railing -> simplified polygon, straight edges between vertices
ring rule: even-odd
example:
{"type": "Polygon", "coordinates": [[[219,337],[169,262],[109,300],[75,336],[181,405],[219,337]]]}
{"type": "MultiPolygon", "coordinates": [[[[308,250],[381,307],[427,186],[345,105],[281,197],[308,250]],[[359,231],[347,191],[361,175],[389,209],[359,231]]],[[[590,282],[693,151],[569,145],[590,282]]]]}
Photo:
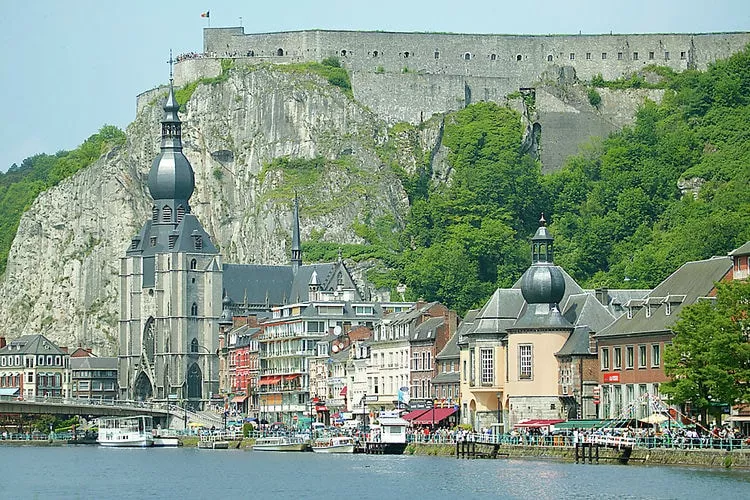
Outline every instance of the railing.
{"type": "Polygon", "coordinates": [[[103,406],[133,408],[142,408],[150,410],[169,410],[169,403],[122,400],[102,400],[86,398],[57,397],[49,396],[39,396],[33,397],[25,396],[21,397],[5,396],[0,396],[0,400],[7,401],[34,403],[43,403],[69,405],[94,406],[103,406]]]}

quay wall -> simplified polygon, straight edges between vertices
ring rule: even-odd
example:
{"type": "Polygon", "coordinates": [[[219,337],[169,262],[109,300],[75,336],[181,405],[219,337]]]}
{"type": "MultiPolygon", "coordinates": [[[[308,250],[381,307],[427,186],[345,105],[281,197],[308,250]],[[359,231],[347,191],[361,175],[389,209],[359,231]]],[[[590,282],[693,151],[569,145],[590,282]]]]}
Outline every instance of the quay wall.
{"type": "MultiPolygon", "coordinates": [[[[629,463],[636,464],[669,465],[692,466],[746,468],[750,469],[750,449],[736,450],[731,451],[710,449],[684,449],[634,448],[629,463]]],[[[541,446],[501,445],[498,454],[498,458],[543,458],[570,461],[575,461],[575,451],[574,447],[556,446],[541,446]]],[[[455,457],[455,444],[410,443],[404,454],[455,457]]],[[[616,463],[620,453],[617,449],[605,448],[600,448],[600,463],[616,463]]]]}

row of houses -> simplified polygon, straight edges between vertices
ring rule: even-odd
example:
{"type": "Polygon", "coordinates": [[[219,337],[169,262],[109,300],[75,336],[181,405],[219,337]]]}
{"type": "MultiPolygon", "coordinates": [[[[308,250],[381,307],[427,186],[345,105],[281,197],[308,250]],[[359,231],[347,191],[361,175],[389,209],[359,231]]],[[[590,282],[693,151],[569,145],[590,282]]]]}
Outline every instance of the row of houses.
{"type": "Polygon", "coordinates": [[[0,337],[0,396],[30,400],[41,398],[78,398],[102,401],[111,401],[117,398],[118,393],[117,380],[117,357],[96,357],[90,348],[78,348],[69,353],[68,347],[60,347],[41,334],[29,334],[7,342],[5,337],[0,337]]]}
{"type": "Polygon", "coordinates": [[[506,430],[521,422],[550,419],[641,418],[651,409],[644,399],[659,400],[661,384],[667,381],[662,354],[673,338],[671,328],[682,307],[703,300],[714,300],[716,282],[747,278],[750,242],[725,256],[686,263],[654,289],[584,290],[561,267],[554,265],[554,241],[543,220],[532,241],[532,264],[512,288],[496,290],[481,309],[468,311],[463,320],[441,303],[367,302],[356,300],[355,289],[320,290],[313,271],[307,301],[274,308],[270,318],[258,324],[255,318],[233,317],[226,302],[220,333],[220,389],[233,409],[270,421],[297,422],[312,418],[327,422],[391,408],[442,408],[439,421],[468,424],[478,429],[499,426],[506,430]]]}

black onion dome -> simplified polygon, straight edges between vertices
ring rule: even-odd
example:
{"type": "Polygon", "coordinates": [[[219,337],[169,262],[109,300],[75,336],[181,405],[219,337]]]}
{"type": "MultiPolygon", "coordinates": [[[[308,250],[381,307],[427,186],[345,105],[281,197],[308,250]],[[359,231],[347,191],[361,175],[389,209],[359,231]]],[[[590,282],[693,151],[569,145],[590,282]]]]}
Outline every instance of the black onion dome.
{"type": "Polygon", "coordinates": [[[231,306],[233,302],[229,296],[225,296],[222,301],[223,309],[218,321],[218,324],[223,325],[229,325],[233,324],[233,315],[231,310],[231,306]]]}
{"type": "Polygon", "coordinates": [[[162,135],[161,152],[157,155],[152,164],[148,179],[148,186],[153,200],[189,200],[194,190],[195,184],[194,173],[188,160],[182,152],[181,135],[181,123],[178,116],[179,106],[175,98],[173,89],[171,85],[164,109],[165,117],[162,121],[162,135]]]}
{"type": "Polygon", "coordinates": [[[557,304],[562,300],[565,290],[565,282],[563,274],[557,266],[549,265],[532,265],[524,274],[521,279],[521,293],[528,304],[557,304]]]}

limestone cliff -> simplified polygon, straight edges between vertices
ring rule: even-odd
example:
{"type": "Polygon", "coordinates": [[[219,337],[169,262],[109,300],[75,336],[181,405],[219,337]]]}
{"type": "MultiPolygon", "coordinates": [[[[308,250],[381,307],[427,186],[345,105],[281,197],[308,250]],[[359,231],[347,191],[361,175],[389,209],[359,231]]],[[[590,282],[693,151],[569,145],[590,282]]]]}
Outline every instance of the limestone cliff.
{"type": "MultiPolygon", "coordinates": [[[[192,209],[221,250],[226,262],[288,263],[291,228],[291,198],[294,189],[300,194],[302,240],[314,231],[325,240],[341,242],[358,241],[351,228],[352,221],[388,213],[402,220],[409,204],[394,173],[379,160],[375,149],[387,139],[387,127],[372,112],[314,75],[260,69],[236,71],[223,83],[198,86],[182,114],[184,150],[196,174],[196,190],[191,200],[192,209]],[[301,167],[271,161],[284,156],[317,160],[301,167]]],[[[10,337],[40,331],[63,346],[92,345],[99,354],[115,354],[118,311],[118,279],[119,259],[149,214],[151,202],[144,184],[152,160],[158,151],[164,89],[152,91],[127,131],[128,145],[111,152],[88,168],[41,195],[22,218],[9,258],[7,270],[0,287],[0,327],[10,337]]]]}

